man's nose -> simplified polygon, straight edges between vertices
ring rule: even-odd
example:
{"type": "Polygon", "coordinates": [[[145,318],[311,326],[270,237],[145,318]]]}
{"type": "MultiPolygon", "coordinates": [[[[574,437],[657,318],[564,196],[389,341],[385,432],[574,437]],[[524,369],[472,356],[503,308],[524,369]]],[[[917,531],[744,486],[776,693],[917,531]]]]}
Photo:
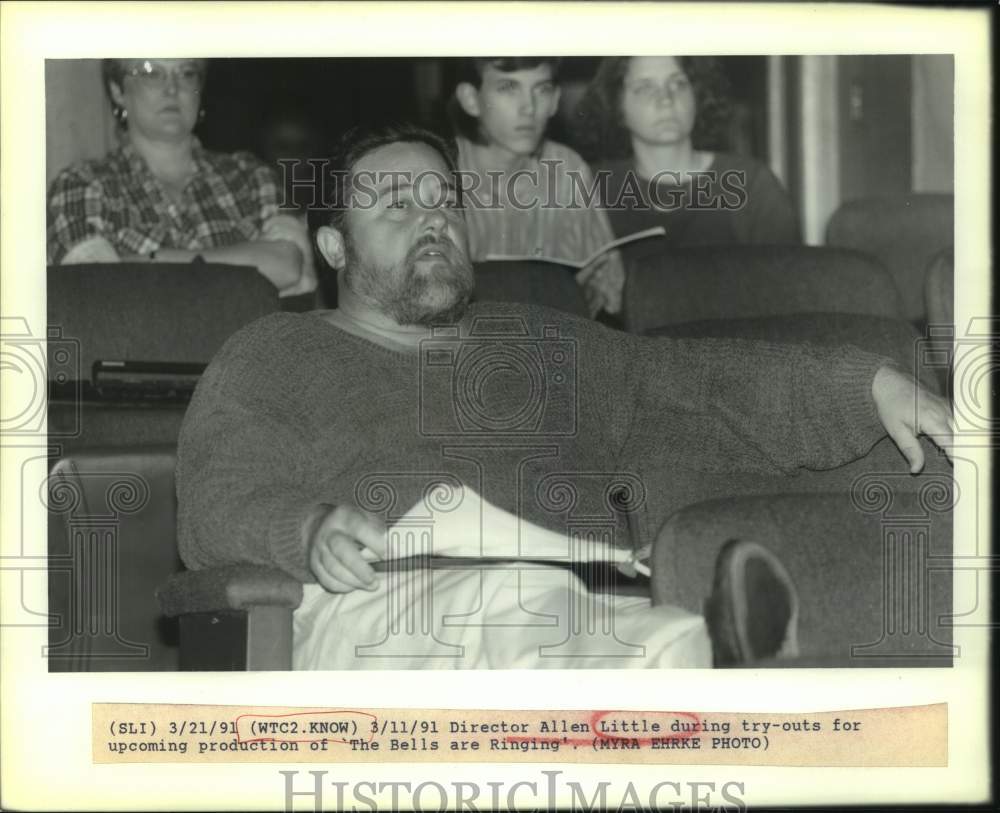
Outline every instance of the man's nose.
{"type": "Polygon", "coordinates": [[[519,112],[523,115],[533,116],[536,106],[536,101],[534,95],[529,92],[522,95],[519,101],[519,112]]]}
{"type": "Polygon", "coordinates": [[[424,217],[424,229],[435,234],[441,234],[445,229],[448,222],[445,209],[441,207],[434,207],[426,210],[424,217]]]}

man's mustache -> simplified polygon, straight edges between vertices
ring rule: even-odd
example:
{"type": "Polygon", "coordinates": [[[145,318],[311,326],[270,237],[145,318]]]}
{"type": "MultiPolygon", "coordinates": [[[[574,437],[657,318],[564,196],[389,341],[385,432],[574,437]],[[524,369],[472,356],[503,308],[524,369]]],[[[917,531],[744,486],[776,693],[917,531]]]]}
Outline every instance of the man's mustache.
{"type": "Polygon", "coordinates": [[[461,255],[455,242],[446,235],[435,236],[431,235],[424,235],[415,242],[408,252],[406,258],[407,265],[411,265],[416,261],[419,254],[427,248],[432,247],[440,251],[444,257],[454,262],[460,259],[461,255]]]}

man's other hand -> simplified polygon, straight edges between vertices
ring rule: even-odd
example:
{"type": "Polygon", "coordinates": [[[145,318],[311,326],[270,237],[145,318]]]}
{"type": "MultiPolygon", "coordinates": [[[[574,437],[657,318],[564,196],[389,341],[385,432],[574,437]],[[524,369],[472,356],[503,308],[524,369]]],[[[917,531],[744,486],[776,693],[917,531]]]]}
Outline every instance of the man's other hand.
{"type": "Polygon", "coordinates": [[[926,435],[941,449],[946,452],[951,448],[954,430],[954,420],[949,402],[922,387],[911,377],[889,366],[883,366],[877,371],[872,384],[872,393],[878,415],[885,429],[910,464],[910,473],[919,473],[924,467],[924,454],[917,437],[922,434],[926,435]]]}
{"type": "Polygon", "coordinates": [[[377,590],[376,573],[364,558],[381,558],[385,556],[386,531],[383,523],[378,518],[352,506],[323,506],[307,520],[307,559],[310,570],[320,585],[332,593],[347,592],[359,589],[377,590]]]}

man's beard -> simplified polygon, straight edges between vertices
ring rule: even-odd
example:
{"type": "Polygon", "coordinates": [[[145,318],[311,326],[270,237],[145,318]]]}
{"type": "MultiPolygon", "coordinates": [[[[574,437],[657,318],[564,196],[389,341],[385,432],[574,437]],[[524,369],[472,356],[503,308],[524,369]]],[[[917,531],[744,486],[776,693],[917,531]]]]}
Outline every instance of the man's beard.
{"type": "Polygon", "coordinates": [[[345,249],[346,259],[345,282],[354,293],[369,300],[382,312],[401,325],[429,325],[457,322],[465,312],[474,290],[474,275],[471,262],[448,237],[436,239],[428,235],[420,240],[410,249],[400,265],[395,268],[382,266],[361,259],[351,238],[345,236],[345,249]],[[417,273],[417,254],[428,245],[438,245],[443,255],[427,272],[417,273]],[[436,286],[441,296],[428,296],[431,288],[436,286]]]}

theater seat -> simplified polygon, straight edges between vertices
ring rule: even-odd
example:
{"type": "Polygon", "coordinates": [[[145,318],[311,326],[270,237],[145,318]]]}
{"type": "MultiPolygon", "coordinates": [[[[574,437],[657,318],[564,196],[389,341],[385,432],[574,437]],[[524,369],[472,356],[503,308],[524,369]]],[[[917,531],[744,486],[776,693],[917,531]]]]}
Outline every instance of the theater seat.
{"type": "MultiPolygon", "coordinates": [[[[49,608],[54,617],[48,653],[51,671],[117,671],[287,669],[291,668],[292,612],[302,599],[302,584],[279,570],[247,564],[185,572],[177,555],[173,446],[81,450],[58,460],[48,481],[49,529],[49,608]]],[[[674,472],[677,489],[669,495],[647,495],[648,499],[671,503],[664,515],[706,510],[689,506],[718,495],[753,495],[808,491],[845,493],[875,472],[905,506],[951,478],[949,467],[926,446],[928,474],[911,478],[888,439],[862,460],[829,472],[805,472],[799,477],[762,477],[758,475],[703,475],[700,479],[685,472],[674,472]]],[[[657,542],[656,560],[652,595],[696,609],[704,594],[707,548],[695,550],[692,542],[678,542],[687,526],[675,517],[657,542]],[[695,557],[690,583],[678,576],[688,564],[684,557],[695,557]],[[657,556],[670,558],[669,568],[657,556]]],[[[822,574],[832,587],[860,574],[853,548],[843,547],[843,556],[828,547],[815,555],[830,568],[822,574]]],[[[826,534],[841,529],[849,542],[850,523],[831,514],[817,513],[814,523],[827,522],[826,534]]],[[[853,521],[853,506],[837,496],[835,506],[853,521]]],[[[805,587],[811,590],[820,574],[805,572],[805,587]]],[[[811,537],[801,536],[802,545],[815,544],[811,537]]],[[[772,545],[771,536],[757,539],[772,545]]],[[[761,505],[780,498],[768,496],[761,505]]]]}
{"type": "MultiPolygon", "coordinates": [[[[227,338],[245,324],[280,308],[276,288],[253,268],[212,264],[117,263],[56,266],[47,268],[48,367],[50,384],[59,374],[89,382],[94,361],[143,361],[208,363],[227,338]],[[63,355],[68,348],[72,357],[67,361],[63,355]]],[[[94,446],[175,443],[183,415],[183,404],[117,401],[83,401],[64,398],[50,403],[48,414],[50,436],[61,441],[64,450],[94,446]]]]}
{"type": "Polygon", "coordinates": [[[49,266],[47,274],[48,325],[60,327],[64,336],[79,339],[81,370],[88,375],[93,361],[110,358],[153,361],[207,362],[233,332],[254,319],[279,309],[277,289],[252,267],[213,264],[110,263],[100,264],[49,266]]]}
{"type": "Polygon", "coordinates": [[[590,316],[586,300],[579,285],[573,277],[575,269],[548,262],[532,261],[491,261],[477,263],[475,267],[476,283],[475,298],[480,301],[491,301],[529,303],[546,306],[584,317],[590,316]]]}
{"type": "Polygon", "coordinates": [[[624,328],[638,333],[673,324],[714,319],[745,319],[807,312],[850,313],[893,318],[901,315],[900,297],[890,277],[877,261],[855,251],[803,246],[693,246],[651,251],[639,246],[627,252],[627,276],[624,306],[624,328]]]}
{"type": "Polygon", "coordinates": [[[924,291],[925,308],[928,325],[946,329],[954,327],[954,295],[955,291],[954,272],[954,248],[949,246],[932,257],[925,272],[924,291]]]}
{"type": "Polygon", "coordinates": [[[239,566],[213,569],[185,575],[173,592],[157,592],[183,569],[176,544],[175,448],[169,445],[131,448],[96,448],[79,450],[58,460],[50,472],[48,483],[49,612],[54,618],[47,653],[50,671],[175,671],[179,669],[241,670],[291,668],[291,612],[302,599],[302,585],[282,572],[267,567],[239,566]],[[183,601],[186,614],[178,620],[177,603],[183,601]]]}
{"type": "MultiPolygon", "coordinates": [[[[799,630],[801,660],[787,665],[857,667],[951,666],[953,653],[949,617],[952,612],[952,521],[950,477],[926,477],[919,491],[898,491],[891,477],[872,473],[853,490],[827,494],[787,494],[717,499],[688,506],[671,517],[661,531],[654,547],[652,588],[654,603],[676,605],[701,613],[703,598],[711,588],[716,554],[729,539],[760,542],[779,556],[797,587],[801,603],[799,630]]],[[[768,597],[750,595],[747,599],[760,605],[768,597]]],[[[778,660],[765,665],[786,665],[778,660]]]]}
{"type": "Polygon", "coordinates": [[[827,227],[826,245],[854,249],[868,253],[882,263],[889,273],[901,294],[905,319],[920,323],[926,319],[923,297],[924,274],[933,256],[954,243],[954,196],[945,194],[912,194],[898,197],[872,197],[845,202],[832,216],[827,227]]]}
{"type": "Polygon", "coordinates": [[[79,450],[58,460],[49,473],[48,490],[49,611],[57,618],[49,630],[49,671],[140,671],[177,670],[179,659],[176,623],[163,617],[153,595],[156,587],[182,568],[176,545],[174,474],[175,454],[170,445],[129,449],[111,448],[79,450]]]}

